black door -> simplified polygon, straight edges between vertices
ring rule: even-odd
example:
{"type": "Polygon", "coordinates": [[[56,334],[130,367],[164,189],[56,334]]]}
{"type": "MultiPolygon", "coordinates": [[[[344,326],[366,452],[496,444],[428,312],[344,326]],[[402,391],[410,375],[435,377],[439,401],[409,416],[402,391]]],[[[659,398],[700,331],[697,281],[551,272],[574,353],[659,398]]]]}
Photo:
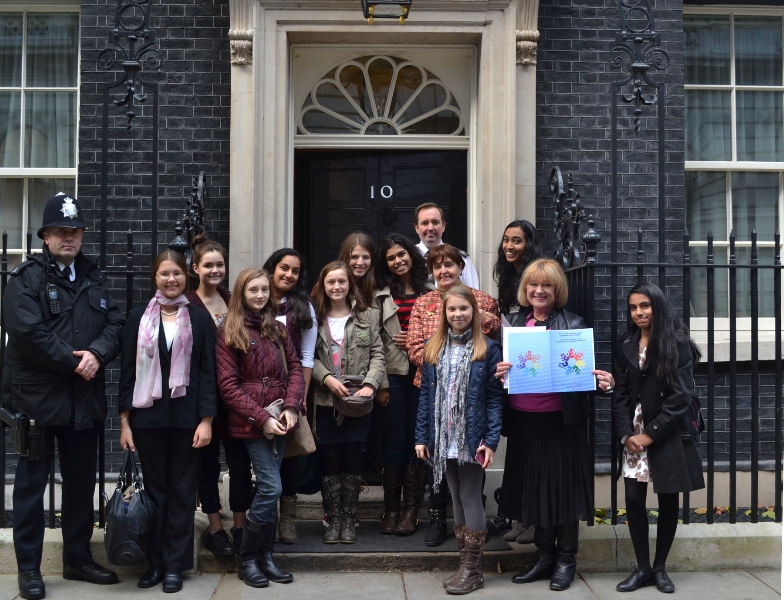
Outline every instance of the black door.
{"type": "Polygon", "coordinates": [[[461,248],[466,248],[467,228],[467,151],[370,151],[297,151],[295,158],[295,245],[306,258],[311,286],[315,283],[321,268],[330,261],[337,258],[341,242],[351,231],[365,231],[378,243],[386,234],[396,232],[409,236],[415,243],[419,241],[414,229],[414,208],[425,202],[434,202],[444,209],[447,224],[444,240],[461,248]]]}

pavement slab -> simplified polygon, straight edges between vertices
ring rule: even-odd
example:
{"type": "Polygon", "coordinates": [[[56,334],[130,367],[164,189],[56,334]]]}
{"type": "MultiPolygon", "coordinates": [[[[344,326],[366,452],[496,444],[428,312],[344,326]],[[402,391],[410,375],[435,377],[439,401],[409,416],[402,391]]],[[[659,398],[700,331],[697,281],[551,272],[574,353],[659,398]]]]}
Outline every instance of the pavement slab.
{"type": "MultiPolygon", "coordinates": [[[[138,576],[121,576],[120,583],[110,586],[99,586],[85,582],[64,580],[61,576],[44,574],[47,600],[132,600],[140,600],[152,593],[158,599],[162,594],[160,586],[147,590],[142,590],[137,587],[138,576]]],[[[193,575],[184,575],[184,586],[180,596],[189,600],[210,600],[222,577],[216,574],[193,575]]],[[[9,600],[18,597],[18,587],[16,575],[2,575],[0,579],[0,600],[9,600]]]]}
{"type": "MultiPolygon", "coordinates": [[[[505,573],[500,575],[496,573],[486,574],[484,576],[484,587],[470,594],[470,597],[479,600],[508,600],[512,598],[525,598],[529,600],[554,600],[553,592],[549,589],[549,580],[535,582],[528,584],[515,584],[510,581],[514,573],[505,573]]],[[[448,573],[403,573],[406,590],[406,600],[434,600],[434,598],[449,597],[443,589],[442,582],[449,574],[448,573]]],[[[581,578],[577,577],[571,587],[567,591],[557,593],[557,600],[597,600],[597,598],[581,578]]]]}
{"type": "Polygon", "coordinates": [[[757,578],[780,594],[782,585],[782,575],[781,570],[777,569],[762,569],[764,570],[750,571],[751,575],[757,578]]]}
{"type": "Polygon", "coordinates": [[[289,600],[299,599],[314,600],[380,600],[406,600],[401,573],[347,573],[303,572],[294,574],[294,581],[289,584],[280,584],[270,583],[269,587],[262,589],[255,589],[248,586],[234,574],[226,574],[214,594],[213,600],[289,600]]]}
{"type": "MultiPolygon", "coordinates": [[[[767,585],[747,572],[741,571],[719,571],[715,572],[668,572],[675,586],[675,595],[692,600],[778,600],[782,597],[767,585]]],[[[615,589],[616,585],[627,577],[629,573],[588,573],[583,575],[587,584],[600,599],[618,598],[619,594],[615,589]]],[[[633,595],[635,600],[662,600],[662,595],[653,586],[637,590],[633,595]]]]}

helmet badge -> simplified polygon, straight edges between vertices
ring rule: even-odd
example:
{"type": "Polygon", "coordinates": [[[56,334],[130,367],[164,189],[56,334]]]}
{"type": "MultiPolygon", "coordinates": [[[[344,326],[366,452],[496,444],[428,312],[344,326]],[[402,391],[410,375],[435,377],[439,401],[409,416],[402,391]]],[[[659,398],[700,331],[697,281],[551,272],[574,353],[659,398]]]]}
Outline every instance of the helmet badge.
{"type": "Polygon", "coordinates": [[[65,196],[63,204],[61,210],[64,216],[69,218],[72,220],[78,216],[78,211],[73,199],[69,196],[65,196]]]}

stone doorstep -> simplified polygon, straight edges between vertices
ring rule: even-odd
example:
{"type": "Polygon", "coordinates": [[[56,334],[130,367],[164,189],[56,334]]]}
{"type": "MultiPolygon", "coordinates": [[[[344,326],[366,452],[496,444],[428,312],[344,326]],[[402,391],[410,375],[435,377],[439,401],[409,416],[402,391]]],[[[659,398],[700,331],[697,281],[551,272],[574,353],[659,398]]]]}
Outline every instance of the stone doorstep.
{"type": "MultiPolygon", "coordinates": [[[[674,571],[704,571],[708,570],[780,568],[782,548],[782,525],[773,523],[739,524],[692,524],[679,527],[667,566],[674,571]]],[[[458,557],[456,552],[429,553],[349,553],[277,554],[281,566],[295,571],[447,571],[456,569],[458,557]]],[[[578,568],[582,572],[624,572],[629,570],[634,555],[627,526],[596,525],[591,528],[581,523],[578,568]]],[[[521,546],[512,542],[513,551],[490,552],[485,555],[484,568],[489,572],[510,572],[520,570],[533,562],[535,554],[534,546],[521,546]]],[[[231,572],[236,570],[236,559],[219,559],[203,548],[203,540],[207,527],[207,517],[198,512],[195,519],[195,564],[200,572],[231,572]]],[[[62,545],[61,530],[46,529],[41,572],[48,574],[62,573],[62,545]]],[[[1,529],[0,534],[0,574],[16,574],[12,529],[1,529]]],[[[91,544],[96,562],[107,565],[103,543],[104,531],[95,529],[91,544]]],[[[121,576],[134,577],[142,573],[146,566],[132,567],[113,567],[121,576]]],[[[651,549],[655,549],[655,528],[651,528],[651,549]]]]}

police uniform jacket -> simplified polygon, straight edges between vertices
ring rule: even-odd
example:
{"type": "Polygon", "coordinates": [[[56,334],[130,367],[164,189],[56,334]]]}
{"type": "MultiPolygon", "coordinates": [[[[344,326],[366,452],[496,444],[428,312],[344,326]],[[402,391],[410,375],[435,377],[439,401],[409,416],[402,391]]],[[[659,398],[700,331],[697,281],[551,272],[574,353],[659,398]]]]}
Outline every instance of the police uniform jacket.
{"type": "Polygon", "coordinates": [[[171,399],[169,386],[170,352],[167,345],[162,320],[159,326],[158,336],[162,389],[162,398],[153,401],[153,406],[146,408],[136,408],[132,406],[136,374],[137,339],[141,320],[147,304],[135,308],[129,313],[127,322],[122,333],[122,351],[118,399],[118,412],[130,411],[129,422],[131,428],[174,428],[195,430],[203,417],[217,417],[217,395],[215,350],[216,344],[215,324],[208,313],[190,304],[186,305],[190,317],[193,343],[191,357],[189,382],[184,396],[171,399]]]}
{"type": "Polygon", "coordinates": [[[2,399],[4,407],[22,412],[42,426],[60,426],[73,423],[76,429],[87,429],[104,422],[107,412],[105,385],[105,366],[119,354],[121,333],[125,319],[109,293],[106,279],[94,261],[79,253],[74,261],[76,279],[71,283],[69,268],[62,271],[45,247],[43,255],[35,256],[12,271],[3,299],[2,311],[8,340],[4,358],[2,399]],[[102,363],[94,379],[86,381],[74,371],[82,360],[72,353],[76,350],[90,350],[102,363]],[[51,283],[56,286],[61,310],[54,315],[50,310],[46,287],[51,283]]]}
{"type": "MultiPolygon", "coordinates": [[[[641,404],[644,430],[654,441],[647,449],[649,469],[655,493],[690,492],[704,487],[702,464],[697,446],[688,429],[687,411],[692,401],[694,392],[693,377],[693,359],[688,338],[684,338],[679,342],[677,375],[671,386],[656,377],[651,365],[645,364],[642,371],[639,367],[639,353],[640,331],[619,344],[613,375],[616,383],[612,404],[615,423],[615,433],[619,441],[625,435],[634,435],[633,419],[637,403],[641,404]]],[[[623,448],[619,447],[619,475],[623,448]]]]}

